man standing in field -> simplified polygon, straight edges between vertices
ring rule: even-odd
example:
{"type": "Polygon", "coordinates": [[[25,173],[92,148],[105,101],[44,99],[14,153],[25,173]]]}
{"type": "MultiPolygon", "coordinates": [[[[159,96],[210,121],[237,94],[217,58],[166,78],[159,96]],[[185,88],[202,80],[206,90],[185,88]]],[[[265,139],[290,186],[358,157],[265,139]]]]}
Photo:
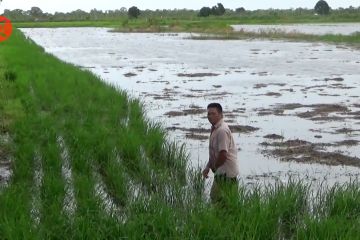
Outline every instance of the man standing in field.
{"type": "Polygon", "coordinates": [[[231,131],[226,123],[224,122],[223,117],[222,106],[218,103],[210,103],[207,107],[207,117],[212,126],[209,143],[209,160],[205,168],[202,173],[205,178],[208,178],[208,176],[210,169],[215,173],[214,182],[212,187],[210,196],[213,201],[217,202],[225,197],[224,194],[230,194],[229,190],[237,190],[237,177],[239,173],[237,158],[237,149],[231,131]]]}

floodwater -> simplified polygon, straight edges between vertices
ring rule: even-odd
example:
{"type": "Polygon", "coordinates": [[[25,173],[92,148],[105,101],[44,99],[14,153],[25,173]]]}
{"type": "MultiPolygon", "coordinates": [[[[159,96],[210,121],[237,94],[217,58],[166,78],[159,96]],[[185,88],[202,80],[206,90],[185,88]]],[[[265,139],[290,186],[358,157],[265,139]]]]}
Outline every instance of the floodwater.
{"type": "Polygon", "coordinates": [[[204,167],[208,158],[207,150],[210,126],[206,117],[206,105],[211,102],[221,102],[225,112],[225,121],[234,127],[234,136],[239,150],[238,157],[240,162],[241,178],[245,183],[267,182],[279,179],[285,181],[291,176],[307,179],[311,182],[342,182],[357,177],[360,164],[360,116],[360,51],[346,46],[317,43],[256,40],[190,40],[190,34],[131,33],[113,33],[104,28],[68,28],[46,29],[21,29],[25,34],[50,53],[65,61],[90,70],[108,83],[128,91],[131,95],[139,98],[144,102],[148,117],[163,124],[169,131],[170,138],[186,144],[190,157],[190,167],[204,167]],[[301,152],[291,151],[293,145],[282,147],[282,143],[297,142],[308,147],[306,151],[301,152]],[[282,140],[275,140],[264,137],[273,134],[282,140]]]}
{"type": "Polygon", "coordinates": [[[299,33],[317,35],[333,34],[350,35],[360,31],[360,23],[322,23],[320,24],[295,24],[261,25],[232,25],[233,29],[236,31],[253,32],[257,33],[270,32],[276,32],[295,33],[299,33]]]}

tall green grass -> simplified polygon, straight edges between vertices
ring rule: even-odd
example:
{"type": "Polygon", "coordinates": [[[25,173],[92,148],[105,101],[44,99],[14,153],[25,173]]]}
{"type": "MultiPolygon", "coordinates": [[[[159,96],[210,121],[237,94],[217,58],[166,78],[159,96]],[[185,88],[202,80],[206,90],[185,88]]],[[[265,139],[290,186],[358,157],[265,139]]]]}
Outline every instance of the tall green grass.
{"type": "Polygon", "coordinates": [[[238,193],[229,193],[222,204],[211,204],[204,199],[203,192],[204,184],[198,169],[186,169],[187,157],[185,149],[178,145],[167,141],[166,133],[162,127],[146,118],[142,105],[138,100],[130,98],[126,93],[107,85],[89,72],[81,70],[72,65],[61,62],[24,37],[19,31],[15,30],[11,38],[0,45],[0,87],[1,98],[0,107],[2,132],[8,132],[12,139],[7,154],[12,156],[12,175],[9,184],[0,191],[0,238],[5,239],[235,239],[356,239],[359,233],[360,207],[359,199],[360,189],[357,181],[345,185],[321,189],[315,195],[310,187],[299,180],[250,188],[240,185],[238,193]],[[40,181],[36,180],[40,172],[42,173],[40,181]]]}

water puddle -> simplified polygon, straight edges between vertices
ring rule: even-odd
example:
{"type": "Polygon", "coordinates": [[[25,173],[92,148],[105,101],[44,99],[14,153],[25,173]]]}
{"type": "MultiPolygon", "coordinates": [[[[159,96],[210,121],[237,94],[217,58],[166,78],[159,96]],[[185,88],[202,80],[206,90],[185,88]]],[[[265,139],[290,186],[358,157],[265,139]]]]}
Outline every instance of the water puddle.
{"type": "Polygon", "coordinates": [[[57,142],[60,152],[62,162],[61,173],[62,171],[62,176],[65,182],[65,193],[63,210],[70,218],[74,216],[77,206],[75,195],[73,175],[72,173],[71,162],[70,156],[64,139],[61,135],[57,137],[57,142]]]}
{"type": "Polygon", "coordinates": [[[61,59],[91,71],[108,83],[128,91],[132,96],[140,98],[145,104],[148,117],[161,122],[168,130],[171,138],[185,143],[190,154],[190,166],[195,168],[204,166],[208,158],[208,136],[210,127],[206,117],[206,105],[211,102],[221,102],[225,111],[225,120],[232,126],[239,151],[241,178],[246,184],[258,181],[286,180],[291,174],[315,181],[344,182],[357,175],[360,158],[359,138],[360,130],[360,101],[359,97],[360,77],[360,55],[358,50],[347,47],[320,43],[253,40],[237,40],[231,41],[211,40],[203,41],[187,39],[191,34],[111,33],[105,28],[59,28],[57,29],[21,29],[24,33],[47,51],[61,59]],[[306,149],[301,145],[292,144],[306,142],[306,149]]]}
{"type": "Polygon", "coordinates": [[[9,135],[10,134],[4,133],[6,134],[0,134],[0,190],[1,192],[1,188],[6,187],[10,179],[11,175],[11,170],[10,166],[11,162],[11,158],[10,153],[7,146],[10,145],[11,139],[9,135]]]}
{"type": "Polygon", "coordinates": [[[44,175],[43,171],[42,162],[42,157],[39,152],[40,151],[35,151],[34,164],[34,168],[35,168],[33,180],[34,180],[34,184],[32,187],[32,197],[31,208],[30,213],[35,225],[38,227],[41,221],[41,189],[44,175]]]}

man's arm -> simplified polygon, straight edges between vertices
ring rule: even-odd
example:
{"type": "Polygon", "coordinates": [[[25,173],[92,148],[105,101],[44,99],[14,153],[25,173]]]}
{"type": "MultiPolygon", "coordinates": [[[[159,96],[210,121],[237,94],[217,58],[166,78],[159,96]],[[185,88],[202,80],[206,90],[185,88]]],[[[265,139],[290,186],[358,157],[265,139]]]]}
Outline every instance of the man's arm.
{"type": "Polygon", "coordinates": [[[207,164],[205,168],[202,173],[203,175],[203,177],[207,178],[209,173],[210,169],[215,173],[217,168],[218,168],[224,164],[227,158],[227,151],[225,150],[221,150],[218,156],[218,157],[215,162],[211,164],[210,161],[207,164]]]}
{"type": "Polygon", "coordinates": [[[216,168],[215,170],[214,165],[214,164],[210,162],[210,158],[205,168],[202,173],[203,175],[203,177],[208,178],[208,174],[210,170],[210,169],[215,173],[216,168]]]}
{"type": "Polygon", "coordinates": [[[215,162],[213,168],[214,166],[215,170],[224,164],[227,158],[227,151],[225,150],[221,150],[218,156],[218,157],[215,162]]]}

